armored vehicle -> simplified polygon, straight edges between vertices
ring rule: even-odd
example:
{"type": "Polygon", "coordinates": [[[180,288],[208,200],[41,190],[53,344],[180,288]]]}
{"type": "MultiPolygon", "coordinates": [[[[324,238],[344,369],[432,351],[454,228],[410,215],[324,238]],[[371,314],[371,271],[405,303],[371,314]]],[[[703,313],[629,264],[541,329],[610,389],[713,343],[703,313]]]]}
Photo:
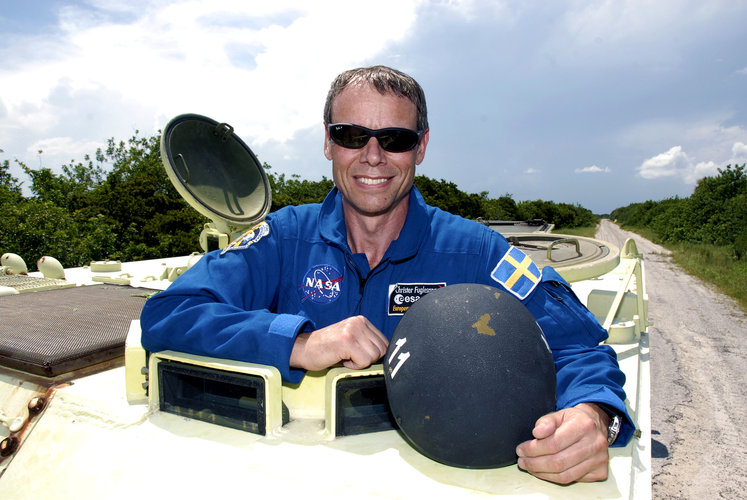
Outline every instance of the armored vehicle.
{"type": "MultiPolygon", "coordinates": [[[[522,248],[540,266],[553,265],[604,326],[626,377],[627,408],[636,425],[636,435],[627,446],[610,449],[610,477],[604,482],[560,486],[540,480],[511,465],[493,468],[469,468],[446,465],[417,452],[389,416],[382,364],[358,371],[337,367],[307,374],[299,385],[284,383],[274,367],[168,351],[148,354],[140,345],[139,312],[147,298],[177,280],[202,254],[136,262],[96,261],[85,267],[65,269],[52,257],[41,257],[38,272],[28,272],[22,257],[3,254],[0,301],[0,496],[11,499],[52,498],[206,498],[210,497],[401,498],[651,498],[650,383],[647,306],[644,265],[632,239],[619,249],[602,241],[549,233],[528,225],[527,231],[507,235],[511,243],[522,248]]],[[[195,115],[182,115],[168,124],[162,136],[162,156],[171,180],[195,209],[211,218],[199,238],[204,252],[221,248],[265,216],[270,205],[268,184],[257,158],[229,125],[195,115]]],[[[439,404],[460,405],[460,394],[439,404]]]]}

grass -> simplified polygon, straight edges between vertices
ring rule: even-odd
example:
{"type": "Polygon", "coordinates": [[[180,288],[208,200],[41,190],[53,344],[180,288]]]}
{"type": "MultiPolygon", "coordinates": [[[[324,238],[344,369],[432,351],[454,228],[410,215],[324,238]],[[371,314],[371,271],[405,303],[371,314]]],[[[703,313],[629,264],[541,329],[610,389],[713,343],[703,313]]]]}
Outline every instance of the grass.
{"type": "MultiPolygon", "coordinates": [[[[747,311],[747,261],[744,257],[740,260],[736,259],[734,251],[731,246],[720,247],[715,245],[682,243],[664,244],[659,241],[657,234],[647,228],[631,227],[625,227],[626,230],[632,231],[649,240],[662,245],[672,252],[672,261],[689,274],[697,277],[715,286],[718,290],[736,301],[743,311],[747,311]]],[[[586,227],[553,229],[554,233],[573,235],[593,238],[596,231],[596,225],[586,227]]]]}
{"type": "Polygon", "coordinates": [[[572,228],[554,228],[553,233],[563,234],[593,238],[595,234],[597,226],[595,225],[593,226],[580,227],[572,228]]]}
{"type": "Polygon", "coordinates": [[[663,246],[672,252],[672,261],[687,273],[713,285],[721,292],[735,300],[743,311],[747,311],[747,259],[737,260],[732,246],[719,246],[708,244],[682,243],[662,243],[658,238],[657,234],[647,228],[631,227],[626,226],[625,229],[636,233],[647,239],[663,246]]]}
{"type": "Polygon", "coordinates": [[[743,310],[747,312],[747,259],[736,260],[732,247],[722,247],[704,244],[690,244],[678,243],[665,246],[673,252],[673,262],[688,273],[714,285],[723,293],[735,299],[743,310]]]}

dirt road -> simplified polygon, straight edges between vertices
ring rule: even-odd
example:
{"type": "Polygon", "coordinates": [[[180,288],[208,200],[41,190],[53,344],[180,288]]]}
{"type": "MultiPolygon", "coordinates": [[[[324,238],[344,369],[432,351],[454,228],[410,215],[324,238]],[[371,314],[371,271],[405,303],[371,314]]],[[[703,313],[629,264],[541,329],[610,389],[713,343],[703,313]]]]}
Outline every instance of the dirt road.
{"type": "Polygon", "coordinates": [[[747,318],[735,302],[701,281],[686,274],[674,265],[664,248],[604,220],[595,237],[619,246],[629,237],[635,238],[639,251],[644,253],[650,318],[655,324],[649,329],[651,353],[652,435],[653,498],[674,499],[747,498],[747,344],[747,318]]]}

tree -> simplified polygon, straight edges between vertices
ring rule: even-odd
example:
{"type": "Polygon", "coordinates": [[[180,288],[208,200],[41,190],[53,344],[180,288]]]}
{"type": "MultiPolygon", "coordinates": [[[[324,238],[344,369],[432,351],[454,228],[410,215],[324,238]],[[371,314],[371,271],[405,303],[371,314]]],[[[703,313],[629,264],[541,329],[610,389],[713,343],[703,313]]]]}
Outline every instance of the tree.
{"type": "MultiPolygon", "coordinates": [[[[285,206],[312,203],[318,203],[322,202],[328,193],[334,186],[334,182],[323,176],[321,181],[317,181],[301,180],[299,175],[293,174],[289,180],[284,174],[275,175],[268,172],[267,174],[272,190],[272,202],[271,211],[274,211],[285,206]]],[[[270,170],[271,166],[264,162],[263,167],[266,170],[270,170]]]]}
{"type": "Polygon", "coordinates": [[[718,169],[719,175],[706,177],[699,180],[695,189],[688,202],[686,217],[686,223],[696,230],[693,233],[693,239],[697,241],[719,245],[732,244],[735,240],[738,232],[744,227],[746,205],[744,200],[747,195],[747,177],[744,171],[745,165],[732,167],[728,164],[725,169],[718,169]]]}
{"type": "Polygon", "coordinates": [[[17,248],[13,243],[12,235],[14,234],[18,225],[18,215],[17,211],[19,204],[23,203],[24,199],[21,192],[21,185],[17,179],[10,174],[10,164],[8,160],[4,160],[0,165],[0,253],[13,252],[14,254],[17,248]]]}
{"type": "Polygon", "coordinates": [[[32,180],[30,199],[23,198],[13,181],[7,174],[7,161],[0,173],[3,184],[12,186],[1,193],[17,193],[15,203],[3,203],[0,242],[4,251],[10,251],[35,260],[44,255],[54,256],[65,266],[80,266],[95,260],[111,259],[136,260],[186,254],[199,250],[199,233],[206,219],[193,210],[179,195],[167,176],[160,159],[160,136],[140,137],[137,133],[126,142],[109,139],[106,151],[96,150],[95,161],[86,155],[85,163],[64,165],[60,175],[47,168],[33,169],[20,165],[32,180]],[[108,163],[111,169],[107,174],[103,166],[108,163]]]}
{"type": "Polygon", "coordinates": [[[501,220],[510,221],[519,219],[517,205],[510,194],[506,194],[496,199],[490,199],[487,192],[483,192],[481,195],[482,209],[485,219],[492,220],[501,220]]]}
{"type": "Polygon", "coordinates": [[[436,181],[425,176],[419,175],[414,178],[414,184],[421,192],[426,202],[453,214],[459,215],[466,218],[475,219],[483,217],[482,199],[480,195],[474,194],[467,194],[458,189],[457,185],[451,182],[448,182],[443,179],[436,181]]]}
{"type": "Polygon", "coordinates": [[[137,260],[190,253],[199,250],[199,234],[206,219],[190,207],[180,196],[166,174],[160,156],[160,136],[138,137],[137,133],[126,142],[110,139],[106,150],[101,156],[104,160],[112,162],[112,169],[104,181],[97,184],[89,193],[86,204],[78,213],[81,219],[90,223],[94,221],[109,227],[118,243],[118,250],[110,257],[125,260],[137,260]]]}
{"type": "Polygon", "coordinates": [[[680,242],[713,244],[719,246],[733,246],[735,254],[739,258],[744,252],[744,246],[747,241],[747,178],[744,165],[728,165],[723,169],[718,169],[718,175],[705,177],[699,180],[691,196],[687,198],[676,197],[658,201],[649,201],[633,204],[616,209],[610,214],[625,227],[647,228],[653,231],[662,242],[680,242]]]}

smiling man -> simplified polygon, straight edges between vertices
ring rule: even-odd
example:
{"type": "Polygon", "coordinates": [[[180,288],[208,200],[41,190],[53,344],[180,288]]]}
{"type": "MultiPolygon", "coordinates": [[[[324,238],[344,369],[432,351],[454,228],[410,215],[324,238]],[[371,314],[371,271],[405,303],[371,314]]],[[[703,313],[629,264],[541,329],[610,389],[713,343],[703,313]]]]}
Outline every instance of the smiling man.
{"type": "Polygon", "coordinates": [[[331,161],[335,187],[322,203],[280,209],[223,251],[210,252],[166,290],[150,299],[142,311],[143,346],[151,352],[168,349],[277,366],[285,380],[298,383],[307,370],[319,370],[339,364],[358,370],[380,360],[406,307],[402,306],[439,287],[459,283],[479,283],[497,287],[517,297],[535,317],[552,349],[557,379],[557,411],[539,418],[533,432],[535,438],[518,446],[519,467],[541,478],[560,483],[603,480],[608,476],[608,444],[626,444],[634,430],[624,408],[623,376],[612,348],[600,345],[607,334],[557,273],[548,266],[540,271],[518,248],[512,248],[500,234],[486,227],[428,206],[413,184],[416,166],[424,161],[429,133],[424,92],[414,79],[389,67],[377,66],[344,72],[332,83],[324,110],[324,155],[331,161]]]}

